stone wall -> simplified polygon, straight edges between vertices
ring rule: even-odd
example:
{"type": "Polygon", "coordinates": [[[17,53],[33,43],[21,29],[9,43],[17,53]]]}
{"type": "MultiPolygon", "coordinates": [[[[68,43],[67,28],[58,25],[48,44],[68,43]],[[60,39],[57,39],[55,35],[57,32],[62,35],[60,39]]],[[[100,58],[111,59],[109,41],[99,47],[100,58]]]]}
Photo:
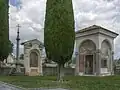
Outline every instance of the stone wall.
{"type": "MultiPolygon", "coordinates": [[[[57,75],[57,68],[55,67],[47,67],[43,68],[43,75],[45,76],[52,75],[54,75],[52,76],[57,75]]],[[[64,69],[65,75],[75,75],[75,69],[73,68],[66,68],[64,69]]]]}
{"type": "MultiPolygon", "coordinates": [[[[9,75],[9,73],[11,69],[11,67],[3,67],[1,68],[0,69],[0,75],[9,75]]],[[[22,72],[23,72],[24,74],[25,70],[22,66],[21,71],[22,72]]],[[[13,68],[13,71],[15,71],[15,68],[13,68]]]]}
{"type": "MultiPolygon", "coordinates": [[[[43,70],[43,75],[46,76],[52,76],[57,75],[57,68],[55,67],[44,67],[43,70]]],[[[0,75],[8,75],[11,69],[10,67],[3,67],[5,68],[1,68],[0,71],[0,75]]],[[[73,68],[67,68],[63,69],[65,70],[65,75],[75,75],[75,69],[73,68]]],[[[21,69],[22,73],[25,73],[25,68],[22,67],[21,69]]],[[[14,67],[13,72],[15,69],[14,67]]]]}

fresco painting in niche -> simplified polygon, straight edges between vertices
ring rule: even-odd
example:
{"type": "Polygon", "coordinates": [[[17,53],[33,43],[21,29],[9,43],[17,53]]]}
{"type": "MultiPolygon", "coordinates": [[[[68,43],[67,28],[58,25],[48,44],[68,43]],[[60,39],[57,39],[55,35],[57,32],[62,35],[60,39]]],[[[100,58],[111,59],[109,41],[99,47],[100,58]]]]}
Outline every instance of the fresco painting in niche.
{"type": "Polygon", "coordinates": [[[30,55],[30,67],[38,67],[38,56],[36,52],[31,52],[30,55]]]}

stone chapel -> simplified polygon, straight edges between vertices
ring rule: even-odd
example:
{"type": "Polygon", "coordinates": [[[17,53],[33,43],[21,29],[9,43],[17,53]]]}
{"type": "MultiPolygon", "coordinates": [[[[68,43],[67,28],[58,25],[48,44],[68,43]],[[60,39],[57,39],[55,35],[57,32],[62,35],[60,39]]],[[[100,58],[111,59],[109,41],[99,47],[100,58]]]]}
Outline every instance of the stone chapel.
{"type": "Polygon", "coordinates": [[[22,43],[21,45],[24,45],[24,63],[25,71],[25,75],[31,76],[42,75],[43,71],[42,73],[42,64],[41,55],[43,47],[43,43],[36,39],[32,39],[34,40],[30,40],[22,43]]]}
{"type": "Polygon", "coordinates": [[[114,51],[114,40],[118,35],[118,34],[112,31],[106,29],[102,27],[95,25],[88,27],[83,29],[76,32],[76,46],[77,50],[76,55],[76,72],[75,70],[76,75],[93,75],[97,76],[95,75],[101,76],[112,75],[114,74],[113,67],[114,51]]]}

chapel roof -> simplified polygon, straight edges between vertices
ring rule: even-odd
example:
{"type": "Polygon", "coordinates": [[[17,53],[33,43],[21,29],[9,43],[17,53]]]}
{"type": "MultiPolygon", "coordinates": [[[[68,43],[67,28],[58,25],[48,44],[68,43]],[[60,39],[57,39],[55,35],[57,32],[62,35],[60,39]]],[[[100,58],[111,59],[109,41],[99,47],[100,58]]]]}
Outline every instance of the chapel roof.
{"type": "Polygon", "coordinates": [[[44,46],[44,44],[40,41],[37,39],[31,39],[33,40],[29,40],[21,43],[21,45],[23,45],[29,42],[31,42],[35,41],[39,42],[40,45],[44,46]]]}
{"type": "Polygon", "coordinates": [[[94,25],[87,27],[80,30],[76,31],[76,34],[89,31],[90,30],[97,30],[101,29],[114,34],[118,36],[119,34],[116,33],[112,31],[102,27],[97,25],[94,25]]]}

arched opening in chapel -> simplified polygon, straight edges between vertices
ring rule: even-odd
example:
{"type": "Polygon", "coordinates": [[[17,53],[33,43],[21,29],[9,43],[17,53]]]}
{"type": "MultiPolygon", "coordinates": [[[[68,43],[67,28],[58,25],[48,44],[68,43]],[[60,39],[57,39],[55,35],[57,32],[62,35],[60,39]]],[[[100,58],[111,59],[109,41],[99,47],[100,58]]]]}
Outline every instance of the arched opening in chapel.
{"type": "Polygon", "coordinates": [[[80,73],[81,71],[84,72],[86,74],[93,74],[95,65],[94,66],[95,59],[94,61],[95,56],[94,51],[95,53],[96,47],[95,43],[91,40],[86,40],[82,42],[80,46],[80,62],[79,60],[80,68],[80,73]]]}
{"type": "Polygon", "coordinates": [[[36,50],[35,50],[31,52],[30,55],[30,67],[38,67],[38,52],[37,54],[36,50]]]}
{"type": "Polygon", "coordinates": [[[108,68],[110,64],[111,58],[110,59],[111,53],[111,45],[108,40],[104,40],[101,45],[101,51],[102,55],[101,62],[101,68],[108,68]]]}

